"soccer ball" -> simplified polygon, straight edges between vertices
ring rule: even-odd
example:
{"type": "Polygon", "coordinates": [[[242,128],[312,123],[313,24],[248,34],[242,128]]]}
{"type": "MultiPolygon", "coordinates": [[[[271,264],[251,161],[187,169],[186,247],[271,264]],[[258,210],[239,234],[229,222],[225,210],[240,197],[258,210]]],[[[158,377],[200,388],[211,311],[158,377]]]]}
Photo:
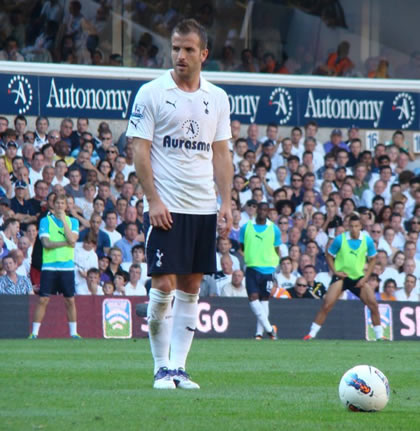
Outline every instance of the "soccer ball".
{"type": "Polygon", "coordinates": [[[345,407],[352,411],[365,412],[373,412],[382,410],[388,402],[390,390],[388,380],[382,372],[373,366],[365,365],[359,365],[352,368],[345,373],[341,379],[339,386],[339,396],[341,401],[345,407]]]}

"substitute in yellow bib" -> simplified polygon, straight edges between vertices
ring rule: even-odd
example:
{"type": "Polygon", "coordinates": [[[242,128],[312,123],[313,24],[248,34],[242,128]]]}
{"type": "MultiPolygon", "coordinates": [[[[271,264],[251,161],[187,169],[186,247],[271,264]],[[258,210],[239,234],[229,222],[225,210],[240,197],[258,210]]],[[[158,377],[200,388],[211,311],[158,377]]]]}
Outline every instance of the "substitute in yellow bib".
{"type": "Polygon", "coordinates": [[[76,311],[76,307],[74,298],[75,290],[74,257],[74,250],[75,244],[78,238],[79,222],[74,218],[66,216],[65,212],[67,205],[66,195],[55,195],[53,203],[54,211],[40,220],[39,235],[43,248],[41,278],[39,295],[40,297],[34,315],[33,328],[29,338],[34,339],[38,337],[39,330],[49,302],[49,297],[58,293],[63,293],[69,325],[70,336],[73,338],[82,338],[77,334],[76,311]]]}
{"type": "Polygon", "coordinates": [[[269,300],[270,294],[273,284],[273,275],[279,262],[279,247],[281,243],[281,236],[279,228],[267,218],[269,207],[267,203],[259,203],[257,210],[257,214],[255,222],[251,220],[240,229],[240,242],[244,251],[244,258],[247,269],[245,274],[246,285],[250,306],[257,319],[257,327],[255,339],[262,340],[264,329],[272,340],[277,339],[277,327],[269,322],[269,300]]]}
{"type": "Polygon", "coordinates": [[[344,290],[349,290],[360,298],[363,303],[370,309],[372,321],[374,328],[376,339],[380,341],[383,337],[383,329],[381,325],[379,312],[373,288],[368,284],[368,280],[373,270],[376,259],[376,251],[374,243],[371,237],[366,233],[362,231],[362,224],[357,214],[350,217],[349,230],[336,237],[330,246],[326,255],[327,263],[333,275],[330,286],[324,298],[323,303],[312,324],[309,333],[304,338],[306,341],[316,337],[327,316],[344,290]],[[367,269],[365,270],[366,259],[368,263],[367,269]]]}

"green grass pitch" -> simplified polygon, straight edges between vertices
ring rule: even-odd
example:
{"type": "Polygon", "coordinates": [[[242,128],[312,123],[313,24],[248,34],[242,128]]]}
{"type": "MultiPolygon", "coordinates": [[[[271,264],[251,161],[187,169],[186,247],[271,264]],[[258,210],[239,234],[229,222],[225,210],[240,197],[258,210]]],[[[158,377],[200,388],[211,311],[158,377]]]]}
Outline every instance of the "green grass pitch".
{"type": "Polygon", "coordinates": [[[203,389],[196,391],[158,391],[152,389],[152,364],[148,340],[0,340],[0,430],[15,431],[37,430],[60,431],[119,430],[123,431],[172,430],[188,431],[193,430],[283,430],[288,431],[311,430],[365,430],[369,431],[420,430],[420,375],[419,371],[420,353],[418,343],[413,342],[313,341],[195,340],[190,354],[188,370],[203,389]],[[344,410],[338,398],[338,384],[343,372],[357,364],[369,364],[377,367],[387,375],[391,388],[391,399],[384,411],[377,413],[354,413],[344,410]]]}

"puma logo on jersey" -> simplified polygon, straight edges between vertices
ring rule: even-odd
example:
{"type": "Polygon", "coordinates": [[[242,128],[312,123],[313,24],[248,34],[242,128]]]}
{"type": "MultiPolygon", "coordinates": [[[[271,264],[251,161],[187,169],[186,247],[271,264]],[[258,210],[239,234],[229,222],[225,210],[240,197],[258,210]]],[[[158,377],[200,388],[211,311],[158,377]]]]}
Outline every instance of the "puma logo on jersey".
{"type": "Polygon", "coordinates": [[[263,238],[261,236],[257,235],[255,235],[255,237],[261,240],[263,240],[263,238]]]}
{"type": "Polygon", "coordinates": [[[166,103],[169,104],[174,107],[175,110],[176,108],[176,102],[172,102],[168,100],[166,100],[166,103]]]}

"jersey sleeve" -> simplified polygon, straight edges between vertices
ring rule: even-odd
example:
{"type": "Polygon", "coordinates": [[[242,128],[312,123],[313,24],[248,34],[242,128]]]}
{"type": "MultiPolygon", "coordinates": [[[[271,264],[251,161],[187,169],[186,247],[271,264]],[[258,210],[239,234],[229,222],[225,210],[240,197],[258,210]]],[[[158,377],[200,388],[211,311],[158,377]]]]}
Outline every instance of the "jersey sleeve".
{"type": "Polygon", "coordinates": [[[342,237],[343,236],[340,235],[336,236],[329,248],[328,251],[328,253],[334,257],[335,257],[339,250],[340,250],[342,241],[342,237]]]}
{"type": "Polygon", "coordinates": [[[373,239],[368,235],[366,235],[367,247],[367,253],[368,257],[372,257],[376,256],[377,253],[375,245],[373,239]]]}
{"type": "Polygon", "coordinates": [[[39,237],[40,239],[43,237],[49,238],[50,235],[49,230],[49,225],[47,217],[45,217],[41,219],[39,229],[39,237]]]}
{"type": "Polygon", "coordinates": [[[240,228],[239,241],[242,244],[244,244],[245,234],[245,232],[247,224],[246,223],[240,228]]]}
{"type": "Polygon", "coordinates": [[[230,115],[230,107],[228,98],[226,92],[223,90],[221,90],[220,102],[216,133],[215,132],[214,142],[225,140],[231,139],[230,115]]]}
{"type": "Polygon", "coordinates": [[[79,222],[78,220],[74,218],[70,218],[71,222],[71,231],[74,233],[79,233],[79,222]]]}
{"type": "Polygon", "coordinates": [[[275,224],[273,225],[275,238],[274,239],[274,245],[275,247],[279,247],[282,244],[281,237],[280,229],[275,224]]]}
{"type": "Polygon", "coordinates": [[[150,86],[146,84],[139,89],[134,101],[131,114],[128,123],[126,134],[127,137],[135,137],[145,139],[151,141],[153,140],[154,130],[155,126],[154,103],[150,86]]]}

